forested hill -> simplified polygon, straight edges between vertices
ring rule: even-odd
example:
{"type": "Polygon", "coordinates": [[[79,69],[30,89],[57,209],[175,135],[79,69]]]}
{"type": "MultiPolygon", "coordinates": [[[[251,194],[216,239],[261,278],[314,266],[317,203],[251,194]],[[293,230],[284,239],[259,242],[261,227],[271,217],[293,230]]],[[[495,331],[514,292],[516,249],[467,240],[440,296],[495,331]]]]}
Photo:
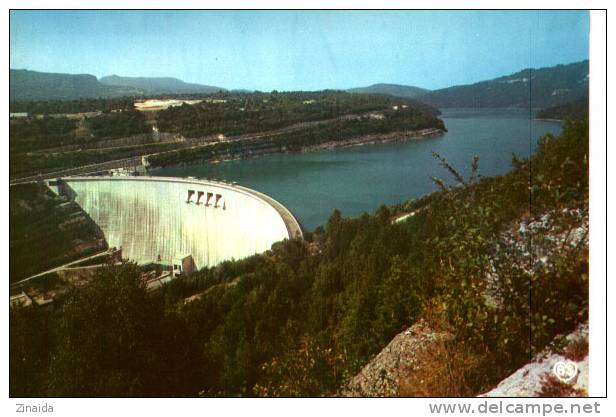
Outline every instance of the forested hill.
{"type": "Polygon", "coordinates": [[[125,77],[114,75],[102,77],[100,83],[111,86],[130,88],[141,90],[148,94],[163,94],[204,93],[202,94],[216,93],[220,91],[226,91],[224,88],[198,84],[187,83],[176,78],[166,77],[125,77]]]}
{"type": "Polygon", "coordinates": [[[100,83],[95,76],[88,74],[73,74],[51,73],[14,69],[10,69],[10,101],[27,100],[64,100],[105,97],[114,97],[140,95],[142,91],[132,88],[110,86],[100,83]]]}
{"type": "Polygon", "coordinates": [[[393,84],[378,83],[380,84],[374,84],[367,87],[362,87],[347,89],[346,91],[351,93],[374,94],[383,94],[405,98],[415,98],[430,91],[419,87],[393,84]]]}
{"type": "Polygon", "coordinates": [[[353,94],[332,90],[314,92],[305,91],[240,94],[224,94],[220,103],[204,101],[196,105],[172,107],[160,112],[157,117],[159,127],[162,131],[179,133],[187,137],[196,137],[212,134],[222,133],[228,136],[278,129],[298,123],[312,122],[354,114],[362,114],[370,112],[408,113],[412,111],[434,119],[440,112],[437,108],[409,99],[399,99],[384,95],[353,94]]]}
{"type": "MultiPolygon", "coordinates": [[[[354,93],[387,95],[417,100],[438,107],[528,107],[541,108],[562,105],[579,99],[588,95],[588,82],[589,60],[576,63],[537,69],[528,68],[510,75],[469,85],[454,86],[438,90],[430,91],[418,87],[393,84],[375,84],[367,87],[353,88],[346,91],[354,93]]],[[[10,88],[11,100],[65,100],[85,98],[115,97],[143,95],[178,94],[209,94],[227,90],[220,87],[187,83],[175,78],[122,77],[115,75],[104,77],[99,80],[94,75],[82,74],[56,74],[24,70],[10,69],[10,88]]]]}
{"type": "Polygon", "coordinates": [[[122,77],[114,75],[97,79],[94,75],[86,74],[72,74],[40,72],[21,69],[10,69],[10,102],[20,101],[51,100],[67,100],[145,96],[165,94],[208,94],[226,90],[222,88],[197,84],[189,84],[175,78],[122,77]]]}
{"type": "Polygon", "coordinates": [[[588,120],[589,114],[589,103],[588,96],[584,97],[584,98],[565,104],[544,109],[537,114],[538,118],[546,119],[569,120],[588,120]]]}
{"type": "Polygon", "coordinates": [[[416,99],[440,108],[457,107],[479,107],[490,108],[517,107],[521,108],[526,107],[541,108],[561,105],[588,96],[588,88],[589,60],[580,62],[552,67],[536,69],[529,68],[510,75],[469,85],[455,86],[433,91],[420,95],[416,99]]]}

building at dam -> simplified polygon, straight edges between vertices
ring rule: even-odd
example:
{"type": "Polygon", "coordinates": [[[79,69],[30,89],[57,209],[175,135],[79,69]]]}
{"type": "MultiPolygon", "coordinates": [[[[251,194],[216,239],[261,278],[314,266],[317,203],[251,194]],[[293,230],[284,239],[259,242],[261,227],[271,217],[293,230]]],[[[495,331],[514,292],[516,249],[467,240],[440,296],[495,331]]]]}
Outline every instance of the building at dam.
{"type": "Polygon", "coordinates": [[[172,265],[176,269],[188,268],[177,260],[187,259],[190,254],[193,264],[189,268],[196,269],[215,265],[225,260],[240,259],[268,250],[274,242],[289,238],[301,237],[302,233],[298,222],[286,208],[268,196],[245,187],[207,180],[157,177],[103,176],[69,177],[47,181],[48,185],[53,191],[74,201],[89,215],[102,231],[109,246],[121,248],[123,257],[144,264],[155,262],[172,265]]]}

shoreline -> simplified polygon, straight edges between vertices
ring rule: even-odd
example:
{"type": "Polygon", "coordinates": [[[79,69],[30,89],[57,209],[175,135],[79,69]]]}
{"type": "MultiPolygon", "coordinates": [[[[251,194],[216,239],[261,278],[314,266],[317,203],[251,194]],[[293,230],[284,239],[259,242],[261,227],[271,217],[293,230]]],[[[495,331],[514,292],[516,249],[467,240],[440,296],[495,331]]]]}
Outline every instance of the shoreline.
{"type": "Polygon", "coordinates": [[[298,153],[304,153],[322,150],[328,150],[338,148],[352,147],[368,145],[381,144],[427,139],[444,135],[445,131],[437,128],[425,129],[417,131],[401,131],[384,134],[377,134],[365,135],[360,137],[348,139],[341,141],[330,141],[302,148],[298,153]]]}
{"type": "Polygon", "coordinates": [[[564,119],[545,118],[544,118],[535,118],[535,120],[544,121],[556,122],[560,122],[560,123],[564,122],[564,119]]]}
{"type": "Polygon", "coordinates": [[[289,150],[286,146],[282,145],[271,144],[271,146],[251,148],[225,155],[187,162],[180,162],[171,164],[151,166],[147,171],[155,171],[166,168],[172,168],[183,167],[206,163],[218,163],[238,160],[253,159],[258,157],[280,153],[291,154],[299,154],[319,151],[370,145],[423,140],[443,136],[447,131],[436,128],[425,129],[412,131],[399,131],[382,134],[371,134],[338,141],[329,141],[314,145],[304,146],[297,150],[289,150]]]}

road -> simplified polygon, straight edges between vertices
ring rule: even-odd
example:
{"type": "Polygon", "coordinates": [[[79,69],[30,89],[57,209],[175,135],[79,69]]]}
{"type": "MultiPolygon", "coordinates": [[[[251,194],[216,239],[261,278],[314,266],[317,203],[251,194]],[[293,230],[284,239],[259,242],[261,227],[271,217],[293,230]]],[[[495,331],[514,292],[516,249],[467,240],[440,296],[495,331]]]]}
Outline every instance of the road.
{"type": "MultiPolygon", "coordinates": [[[[162,152],[139,155],[134,157],[87,165],[17,178],[10,180],[10,185],[40,181],[61,177],[78,175],[93,174],[120,168],[134,168],[142,165],[143,157],[147,158],[151,156],[173,151],[164,151],[162,152]]],[[[262,132],[240,135],[226,138],[226,142],[248,142],[267,137],[277,136],[291,132],[305,129],[324,124],[332,123],[338,121],[357,120],[376,111],[373,111],[361,114],[347,114],[335,118],[306,122],[300,122],[283,128],[262,132]]],[[[211,146],[220,142],[209,142],[180,148],[186,149],[194,149],[211,146]]],[[[106,148],[111,150],[116,147],[106,148]]]]}
{"type": "Polygon", "coordinates": [[[98,252],[89,256],[75,260],[51,269],[45,271],[18,281],[11,284],[10,287],[12,289],[18,288],[22,286],[26,283],[37,278],[56,272],[60,271],[80,263],[86,262],[100,257],[106,256],[111,257],[118,253],[120,251],[115,248],[110,248],[103,251],[98,252]]]}

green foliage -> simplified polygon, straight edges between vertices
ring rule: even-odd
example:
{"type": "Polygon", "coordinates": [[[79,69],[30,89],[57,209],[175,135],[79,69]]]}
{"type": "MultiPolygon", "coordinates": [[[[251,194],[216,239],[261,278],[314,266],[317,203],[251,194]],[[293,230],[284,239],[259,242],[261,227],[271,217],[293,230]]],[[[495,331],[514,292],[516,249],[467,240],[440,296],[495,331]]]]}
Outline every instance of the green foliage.
{"type": "Polygon", "coordinates": [[[28,119],[11,121],[9,126],[10,150],[11,155],[38,149],[42,149],[70,144],[76,142],[75,132],[77,121],[64,118],[59,118],[45,117],[41,119],[28,119]]]}
{"type": "MultiPolygon", "coordinates": [[[[147,124],[143,114],[134,110],[127,110],[74,119],[61,116],[19,119],[10,122],[10,176],[37,173],[130,157],[147,152],[166,150],[163,145],[152,143],[148,146],[135,146],[128,144],[99,149],[95,146],[105,140],[127,137],[151,132],[151,127],[147,124]]],[[[167,144],[167,149],[173,148],[167,144]]]]}
{"type": "Polygon", "coordinates": [[[121,97],[138,95],[142,92],[137,90],[110,86],[100,83],[95,76],[88,74],[73,74],[49,73],[19,69],[10,69],[10,80],[9,84],[10,96],[12,100],[28,101],[37,100],[72,100],[88,98],[111,97],[121,97]]]}
{"type": "Polygon", "coordinates": [[[119,267],[111,266],[103,270],[91,284],[70,293],[59,312],[49,313],[38,311],[16,311],[11,318],[11,350],[13,357],[11,379],[11,396],[165,396],[188,395],[199,379],[200,352],[192,331],[183,318],[173,311],[165,311],[163,300],[147,294],[136,265],[125,264],[119,267]]]}
{"type": "Polygon", "coordinates": [[[31,183],[11,186],[9,190],[10,203],[9,260],[9,281],[13,282],[71,261],[106,248],[102,233],[98,227],[77,204],[69,202],[64,198],[56,196],[44,185],[31,183]]]}
{"type": "MultiPolygon", "coordinates": [[[[388,110],[392,105],[407,101],[386,96],[353,94],[336,91],[324,91],[320,92],[295,92],[268,94],[263,93],[241,94],[220,94],[218,99],[225,102],[203,102],[199,104],[172,107],[158,113],[157,119],[161,131],[179,133],[187,137],[201,137],[221,133],[227,136],[232,136],[278,129],[296,124],[334,118],[347,114],[358,114],[378,110],[388,110]]],[[[412,107],[423,113],[433,116],[439,113],[437,109],[413,102],[412,107]]]]}
{"type": "Polygon", "coordinates": [[[77,168],[86,165],[124,159],[139,159],[138,155],[142,153],[159,152],[170,151],[178,146],[174,143],[151,143],[143,145],[127,145],[114,147],[112,150],[94,148],[81,151],[39,153],[35,154],[24,153],[11,156],[10,172],[11,176],[35,175],[48,172],[53,172],[64,169],[77,168]]]}
{"type": "Polygon", "coordinates": [[[148,95],[163,94],[175,94],[198,93],[204,94],[211,93],[215,93],[224,89],[217,87],[187,83],[175,78],[169,77],[125,77],[114,75],[103,77],[99,80],[102,84],[124,88],[128,90],[132,89],[143,92],[148,95]]]}
{"type": "Polygon", "coordinates": [[[135,110],[128,110],[126,111],[110,113],[87,119],[87,123],[92,136],[96,139],[109,138],[118,138],[125,137],[141,133],[147,133],[151,131],[151,127],[147,125],[143,113],[135,110]]]}
{"type": "Polygon", "coordinates": [[[146,115],[133,109],[132,101],[125,99],[86,99],[70,101],[11,102],[12,109],[46,115],[11,120],[10,129],[11,176],[24,176],[151,154],[150,163],[159,166],[256,155],[267,152],[295,151],[325,142],[339,141],[369,134],[380,134],[428,128],[444,129],[444,123],[436,117],[439,111],[422,103],[384,96],[351,94],[337,91],[318,92],[260,93],[223,93],[192,97],[205,100],[195,105],[185,105],[146,115]],[[155,118],[160,132],[180,134],[188,138],[201,138],[224,133],[227,137],[261,132],[257,140],[225,142],[195,147],[193,142],[157,142],[146,119],[155,118]],[[386,116],[382,121],[365,117],[359,119],[344,115],[360,114],[377,109],[386,116]],[[96,114],[48,114],[88,110],[96,114]],[[407,108],[392,111],[391,106],[408,103],[407,108]],[[317,122],[335,118],[326,123],[317,122]]]}
{"type": "Polygon", "coordinates": [[[51,360],[51,355],[56,349],[55,337],[50,332],[52,317],[30,308],[11,308],[9,322],[9,348],[10,352],[9,365],[9,396],[14,397],[38,397],[46,395],[46,389],[49,365],[51,360]]]}
{"type": "Polygon", "coordinates": [[[588,194],[589,139],[587,122],[566,122],[563,132],[558,139],[549,134],[540,139],[537,154],[532,164],[527,164],[523,167],[532,171],[531,185],[531,209],[536,213],[541,213],[547,210],[566,206],[583,207],[587,204],[588,194]]]}
{"type": "Polygon", "coordinates": [[[366,94],[385,94],[397,97],[414,98],[429,91],[420,87],[402,85],[392,84],[384,84],[375,84],[365,87],[352,88],[347,90],[348,92],[366,94]]]}
{"type": "Polygon", "coordinates": [[[99,111],[107,113],[113,110],[129,110],[133,109],[134,98],[124,97],[126,98],[99,98],[72,100],[55,100],[33,101],[11,101],[9,107],[11,112],[25,112],[31,115],[44,115],[70,113],[95,112],[99,111]]]}
{"type": "Polygon", "coordinates": [[[255,395],[263,397],[301,397],[309,396],[313,397],[320,396],[339,380],[338,372],[344,367],[344,354],[337,354],[330,348],[325,349],[320,347],[307,337],[302,339],[298,348],[285,350],[284,356],[279,359],[275,357],[261,366],[262,379],[265,385],[255,384],[253,391],[255,395]]]}
{"type": "Polygon", "coordinates": [[[537,113],[537,117],[543,119],[553,119],[575,121],[588,120],[589,114],[589,106],[588,95],[586,97],[561,105],[543,109],[537,113]]]}
{"type": "Polygon", "coordinates": [[[416,97],[418,100],[440,108],[509,108],[513,107],[522,109],[541,108],[561,105],[588,96],[588,88],[589,60],[551,67],[535,69],[529,68],[510,75],[469,85],[455,86],[427,92],[416,97]]]}
{"type": "Polygon", "coordinates": [[[217,158],[221,159],[246,156],[251,156],[260,152],[276,152],[297,151],[327,142],[337,142],[372,134],[384,134],[403,131],[412,131],[430,128],[445,129],[443,122],[435,116],[410,108],[404,110],[384,112],[387,118],[380,120],[375,120],[365,117],[359,120],[338,120],[314,126],[308,126],[300,130],[262,136],[257,141],[243,142],[224,142],[205,147],[179,149],[169,152],[150,156],[148,160],[154,166],[164,166],[182,163],[193,163],[206,161],[217,158]]]}
{"type": "MultiPolygon", "coordinates": [[[[588,210],[588,138],[587,123],[567,124],[559,139],[548,135],[539,141],[539,149],[531,161],[515,161],[516,169],[502,179],[483,181],[475,186],[459,189],[444,189],[439,198],[432,201],[431,210],[450,214],[446,222],[451,231],[445,236],[434,233],[435,262],[440,261],[433,273],[440,287],[438,300],[446,306],[449,324],[458,338],[471,346],[483,355],[481,380],[475,377],[477,390],[486,387],[528,360],[546,346],[556,334],[568,332],[588,317],[588,248],[584,245],[571,246],[565,238],[561,241],[553,236],[569,235],[572,227],[577,227],[580,220],[566,214],[572,209],[588,210]],[[527,231],[521,244],[500,241],[502,226],[521,216],[525,219],[549,218],[553,225],[527,231]],[[496,305],[487,299],[486,276],[496,281],[496,305]],[[545,261],[536,259],[539,253],[551,254],[545,261]],[[524,204],[523,187],[530,191],[524,204]],[[489,183],[492,192],[483,191],[489,183]],[[510,209],[517,206],[518,215],[510,209]]],[[[447,167],[460,184],[468,183],[451,167],[447,167]]]]}
{"type": "Polygon", "coordinates": [[[451,366],[461,366],[453,374],[458,392],[477,393],[511,373],[560,333],[567,332],[587,318],[588,300],[587,248],[549,239],[545,230],[530,231],[526,240],[511,244],[502,238],[518,228],[521,221],[532,221],[548,212],[556,228],[551,234],[567,233],[580,222],[568,214],[571,209],[586,210],[588,202],[588,133],[586,124],[570,124],[558,139],[546,135],[532,160],[514,159],[514,170],[505,176],[480,179],[478,158],[471,160],[472,176],[465,178],[443,158],[438,159],[461,185],[449,188],[442,179],[443,190],[403,206],[416,214],[402,223],[392,222],[393,210],[384,206],[375,213],[348,220],[335,210],[324,228],[316,228],[309,241],[287,240],[274,245],[270,251],[239,262],[227,262],[171,284],[155,296],[146,296],[136,282],[119,278],[136,274],[132,266],[109,270],[94,287],[77,290],[50,324],[33,323],[35,329],[47,326],[51,342],[44,350],[32,347],[28,318],[12,318],[11,361],[11,386],[14,393],[82,395],[258,395],[279,396],[332,395],[396,334],[433,311],[440,311],[435,326],[453,333],[451,366]],[[52,371],[49,383],[28,366],[32,362],[52,371]],[[536,253],[551,252],[548,262],[537,262],[536,253]],[[496,289],[491,287],[490,277],[496,278],[496,289]],[[100,382],[88,379],[95,374],[100,382]]]}

